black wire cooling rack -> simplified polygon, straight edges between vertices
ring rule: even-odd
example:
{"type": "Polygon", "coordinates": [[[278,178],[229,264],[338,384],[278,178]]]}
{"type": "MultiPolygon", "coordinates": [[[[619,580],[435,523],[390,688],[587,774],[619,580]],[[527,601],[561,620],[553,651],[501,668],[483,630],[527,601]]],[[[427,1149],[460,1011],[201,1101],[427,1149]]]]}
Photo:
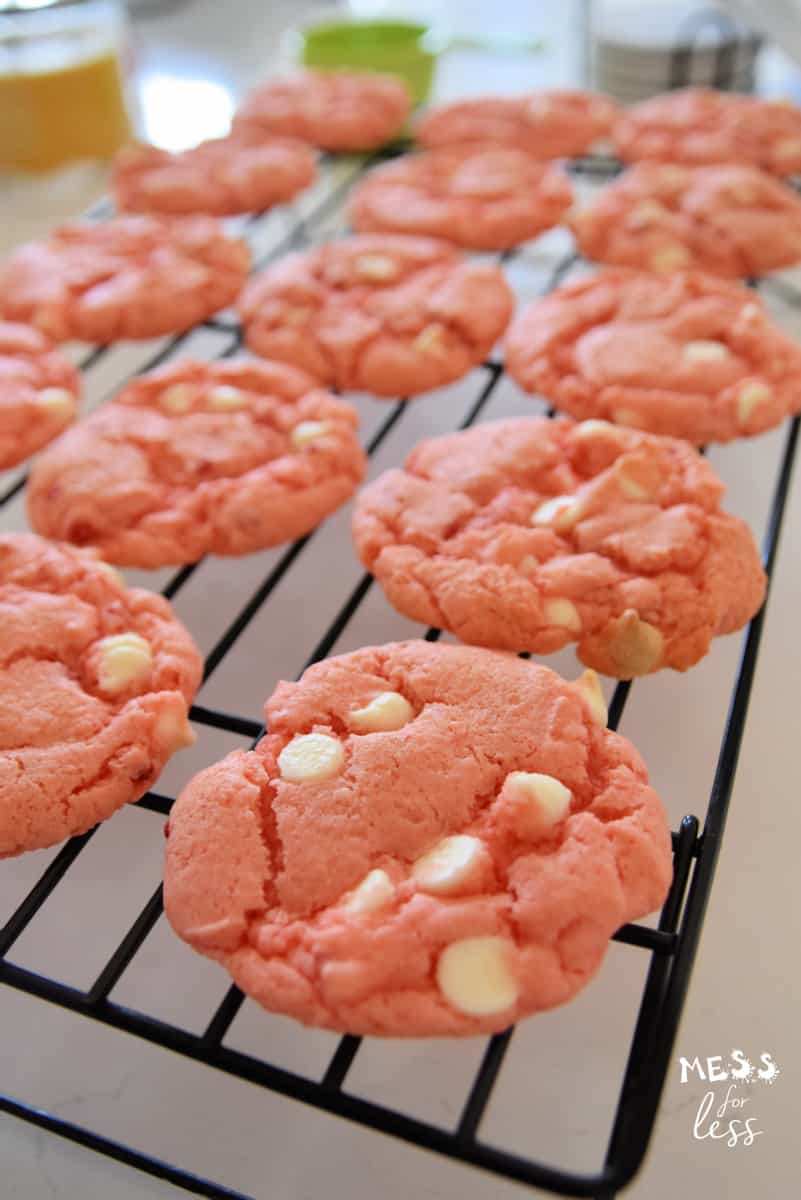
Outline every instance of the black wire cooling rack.
{"type": "MultiPolygon", "coordinates": [[[[0,931],[0,982],[286,1097],[486,1171],[564,1195],[609,1198],[636,1174],[648,1146],[689,981],[722,840],[765,617],[764,607],[745,632],[710,793],[703,817],[685,816],[673,834],[674,882],[656,927],[634,923],[620,928],[614,939],[645,952],[648,967],[614,1111],[610,1111],[608,1144],[604,1160],[591,1174],[508,1151],[481,1138],[481,1122],[513,1040],[514,1029],[489,1038],[455,1124],[449,1129],[349,1092],[348,1075],[363,1042],[359,1037],[343,1036],[317,1080],[226,1045],[224,1041],[245,997],[232,986],[199,1033],[109,998],[111,993],[131,965],[162,913],[161,885],[156,888],[88,988],[81,988],[13,962],[14,945],[67,875],[97,830],[75,837],[63,846],[0,931]]],[[[3,1094],[0,1109],[201,1196],[244,1199],[240,1194],[3,1094]]],[[[298,218],[296,209],[283,211],[287,230],[266,255],[256,252],[257,264],[318,239],[367,164],[327,162],[323,163],[323,194],[298,218]]],[[[312,539],[326,539],[326,527],[285,547],[244,604],[232,616],[205,659],[205,680],[209,679],[285,577],[291,582],[291,572],[312,539]]],[[[763,544],[764,563],[769,576],[773,570],[797,446],[798,418],[789,422],[778,462],[763,544]]],[[[333,649],[373,586],[366,574],[360,578],[328,626],[310,639],[306,666],[324,657],[333,649]]],[[[195,725],[256,740],[263,731],[259,721],[245,715],[195,704],[190,715],[195,725]]],[[[503,377],[503,365],[492,357],[482,368],[481,381],[459,427],[471,425],[490,402],[503,377]]],[[[219,357],[235,354],[242,344],[235,318],[223,313],[202,326],[220,337],[219,357]]],[[[372,456],[409,411],[400,400],[387,406],[366,447],[372,456]]],[[[618,169],[614,161],[595,158],[573,162],[570,168],[580,185],[606,180],[618,169]]],[[[549,291],[581,264],[568,249],[549,268],[544,290],[549,291]]],[[[146,370],[186,350],[191,333],[171,339],[134,372],[146,370]]],[[[633,688],[621,682],[614,691],[609,711],[609,728],[616,728],[633,688]]],[[[162,592],[174,599],[200,567],[196,563],[172,574],[162,592]]],[[[174,797],[151,791],[135,807],[167,815],[174,797]]],[[[101,368],[110,351],[100,348],[85,355],[81,363],[87,381],[101,368]]],[[[244,220],[243,231],[258,247],[265,214],[244,220]]],[[[19,501],[23,476],[12,480],[0,497],[0,507],[19,501]]],[[[801,295],[786,281],[773,284],[785,303],[801,306],[801,295]]],[[[101,220],[109,211],[103,204],[92,215],[101,220]]],[[[440,633],[432,628],[425,636],[434,641],[440,633]]]]}

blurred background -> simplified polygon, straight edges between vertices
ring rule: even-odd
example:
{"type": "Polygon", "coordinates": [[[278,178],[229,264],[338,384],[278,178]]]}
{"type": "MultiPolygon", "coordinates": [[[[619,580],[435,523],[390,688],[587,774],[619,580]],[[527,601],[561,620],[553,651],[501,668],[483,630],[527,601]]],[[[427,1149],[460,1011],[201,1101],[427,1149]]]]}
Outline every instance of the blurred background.
{"type": "Polygon", "coordinates": [[[430,98],[445,99],[476,91],[477,77],[485,91],[512,92],[534,87],[591,83],[623,102],[633,102],[677,83],[709,84],[801,99],[801,16],[798,0],[744,0],[718,5],[690,0],[568,0],[558,4],[536,4],[526,0],[494,0],[489,24],[485,0],[339,0],[306,5],[289,0],[79,0],[0,0],[0,254],[18,241],[43,234],[57,221],[79,213],[104,192],[108,158],[132,135],[173,151],[226,132],[234,104],[254,83],[296,62],[304,53],[304,31],[322,22],[346,19],[398,18],[420,22],[424,49],[435,59],[430,98]],[[763,45],[765,34],[784,50],[763,45]]]}

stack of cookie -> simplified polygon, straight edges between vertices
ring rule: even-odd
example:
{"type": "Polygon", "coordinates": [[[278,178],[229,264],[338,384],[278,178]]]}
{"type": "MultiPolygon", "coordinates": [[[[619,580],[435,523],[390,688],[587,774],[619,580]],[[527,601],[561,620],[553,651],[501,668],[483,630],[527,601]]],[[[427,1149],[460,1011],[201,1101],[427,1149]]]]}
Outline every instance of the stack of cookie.
{"type": "Polygon", "coordinates": [[[404,88],[392,78],[307,73],[260,87],[240,107],[229,135],[177,155],[140,145],[118,156],[113,188],[122,215],[104,224],[74,223],[15,253],[0,274],[0,467],[41,450],[28,478],[28,516],[37,534],[0,537],[0,856],[49,845],[87,829],[150,787],[170,754],[193,739],[190,707],[203,671],[195,644],[162,598],[126,586],[110,564],[151,568],[195,562],[206,554],[240,556],[308,534],[355,494],[366,472],[355,409],[329,389],[408,399],[462,378],[485,361],[503,333],[509,375],[570,416],[500,420],[425,442],[359,494],[352,523],[356,553],[401,614],[459,637],[463,647],[416,641],[369,648],[312,666],[298,683],[282,683],[266,705],[267,736],[195,777],[175,804],[168,827],[164,904],[176,931],[267,1007],[327,1028],[370,1034],[460,1035],[491,1031],[570,998],[597,970],[612,932],[663,903],[671,878],[668,820],[633,746],[610,731],[596,670],[621,680],[698,663],[714,637],[741,628],[761,606],[766,583],[751,530],[721,507],[723,486],[697,447],[762,433],[801,408],[801,350],[772,325],[758,297],[735,281],[801,260],[801,201],[777,177],[801,169],[801,114],[786,107],[702,92],[678,93],[621,114],[607,98],[569,90],[461,101],[428,111],[414,126],[420,150],[373,168],[349,199],[352,235],[280,259],[248,281],[249,249],[219,219],[288,202],[315,179],[317,153],[365,152],[399,137],[410,111],[404,88]],[[235,303],[250,358],[173,362],[133,382],[93,415],[75,425],[80,380],[53,345],[75,338],[101,344],[182,332],[235,303]],[[502,265],[507,251],[565,222],[584,256],[609,265],[519,313],[502,265]],[[560,159],[584,154],[609,134],[632,168],[578,214],[560,159]],[[574,683],[507,651],[548,654],[572,642],[588,670],[574,683]],[[500,252],[501,262],[471,261],[469,251],[500,252]]]}

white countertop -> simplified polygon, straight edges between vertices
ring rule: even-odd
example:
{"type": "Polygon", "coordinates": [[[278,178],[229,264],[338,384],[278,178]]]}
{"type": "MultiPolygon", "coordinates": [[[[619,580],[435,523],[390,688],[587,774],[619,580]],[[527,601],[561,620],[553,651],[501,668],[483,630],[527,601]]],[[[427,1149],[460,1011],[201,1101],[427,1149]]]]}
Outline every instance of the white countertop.
{"type": "MultiPolygon", "coordinates": [[[[801,479],[792,490],[721,862],[654,1140],[645,1168],[627,1195],[640,1199],[788,1197],[801,1191],[796,1121],[801,1049],[799,1032],[801,895],[797,865],[801,768],[797,754],[801,644],[796,628],[801,586],[801,479]],[[774,1084],[749,1084],[746,1112],[761,1135],[749,1146],[693,1137],[693,1123],[707,1086],[697,1080],[681,1084],[678,1057],[727,1057],[735,1047],[754,1060],[767,1051],[782,1069],[774,1084]]],[[[0,986],[0,1088],[21,1099],[261,1200],[372,1200],[378,1192],[387,1200],[504,1200],[535,1193],[309,1109],[0,986]]],[[[572,1005],[519,1026],[481,1131],[488,1141],[588,1171],[598,1165],[639,997],[645,954],[615,943],[598,978],[572,1005]]],[[[156,885],[160,868],[161,818],[125,810],[103,826],[14,950],[13,960],[81,986],[88,982],[156,885]]],[[[201,694],[200,701],[256,716],[276,677],[291,677],[359,574],[347,541],[347,508],[330,520],[201,694]]],[[[664,673],[637,683],[620,727],[643,752],[674,825],[686,811],[703,816],[740,642],[736,636],[718,641],[707,659],[687,675],[664,673]]],[[[141,66],[152,77],[193,74],[237,93],[277,62],[277,35],[296,7],[286,2],[201,0],[139,25],[141,66]]],[[[9,1118],[0,1118],[1,1193],[10,1200],[154,1200],[187,1194],[9,1118]]],[[[433,1121],[450,1122],[458,1109],[484,1042],[365,1043],[348,1078],[347,1088],[433,1121]]],[[[226,989],[224,973],[177,942],[161,919],[112,998],[197,1029],[226,989]]],[[[180,594],[176,606],[206,651],[219,632],[220,615],[243,599],[273,561],[270,552],[230,564],[210,562],[180,594]]],[[[748,443],[712,450],[710,457],[729,487],[727,507],[750,519],[761,537],[784,429],[748,443]]],[[[331,1037],[270,1016],[246,1002],[229,1034],[229,1044],[313,1075],[330,1053],[331,1037]]],[[[377,456],[375,470],[395,462],[419,437],[453,426],[477,390],[475,376],[411,407],[377,456]]],[[[484,56],[482,86],[500,71],[502,90],[567,80],[578,59],[563,37],[568,18],[563,8],[550,17],[552,52],[537,58],[484,56]]],[[[374,588],[335,650],[410,634],[374,588]]],[[[38,876],[52,851],[0,864],[0,921],[38,876]]],[[[178,787],[188,774],[242,741],[206,730],[196,747],[167,767],[162,789],[178,787]]],[[[521,295],[535,289],[566,235],[559,233],[534,243],[509,272],[521,295]]],[[[90,381],[93,402],[155,347],[117,348],[90,381]]],[[[504,382],[483,417],[531,411],[531,403],[504,382]]],[[[439,80],[446,95],[476,73],[475,59],[453,56],[439,80]]],[[[18,193],[0,189],[0,228],[22,227],[18,193]]],[[[49,222],[71,211],[63,194],[52,194],[25,223],[49,222]]],[[[366,431],[387,415],[382,402],[356,397],[366,431]]],[[[776,306],[777,319],[801,338],[800,313],[776,306]]],[[[0,527],[22,527],[22,505],[14,503],[0,527]]],[[[556,664],[573,675],[576,661],[568,651],[556,664]]],[[[163,577],[130,572],[129,576],[158,587],[163,577]]],[[[714,1086],[720,1106],[726,1086],[714,1086]]]]}

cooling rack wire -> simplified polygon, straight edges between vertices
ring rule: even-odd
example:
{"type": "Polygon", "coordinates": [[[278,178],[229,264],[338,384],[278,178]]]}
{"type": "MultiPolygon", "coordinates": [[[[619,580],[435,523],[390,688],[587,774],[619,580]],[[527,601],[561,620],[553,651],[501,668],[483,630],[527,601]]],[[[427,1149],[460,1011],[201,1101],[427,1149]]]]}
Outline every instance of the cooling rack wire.
{"type": "MultiPolygon", "coordinates": [[[[708,794],[670,796],[671,813],[694,810],[673,823],[674,883],[658,921],[623,926],[594,987],[614,994],[619,1019],[608,1035],[618,1057],[602,1080],[593,1082],[590,1058],[581,1080],[566,1078],[569,1096],[582,1087],[600,1099],[603,1129],[596,1159],[579,1171],[587,1152],[575,1139],[550,1138],[564,1148],[566,1162],[552,1161],[547,1137],[536,1147],[535,1128],[548,1118],[541,1094],[555,1088],[540,1072],[554,1035],[563,1047],[586,1038],[588,1006],[582,997],[566,1008],[485,1040],[441,1049],[442,1063],[420,1044],[407,1051],[411,1069],[394,1076],[397,1057],[374,1041],[309,1032],[250,1008],[237,987],[226,988],[220,970],[192,956],[165,930],[159,874],[163,820],[183,782],[196,770],[261,735],[261,704],[279,677],[292,677],[328,654],[407,636],[440,637],[395,615],[355,560],[348,537],[349,505],[310,535],[284,547],[240,560],[206,560],[176,571],[126,572],[130,581],[161,589],[196,635],[205,653],[204,685],[191,712],[199,743],[166,768],[157,789],[111,821],[53,850],[3,864],[0,901],[10,915],[0,933],[0,980],[10,988],[206,1065],[210,1089],[217,1071],[422,1148],[538,1188],[570,1196],[612,1197],[637,1172],[648,1145],[692,968],[721,845],[767,606],[723,657],[724,684],[717,684],[719,748],[706,764],[708,794]],[[492,1110],[509,1073],[527,1099],[513,1146],[492,1110]],[[444,1076],[416,1075],[423,1110],[408,1080],[417,1070],[430,1071],[433,1060],[444,1076]],[[78,927],[91,948],[81,959],[73,932],[78,927]],[[250,1020],[250,1042],[237,1032],[250,1020]],[[182,1009],[175,994],[191,996],[182,1009]],[[66,948],[53,955],[60,934],[66,948]],[[98,886],[109,888],[98,904],[98,886]]],[[[348,395],[359,411],[372,474],[394,464],[421,438],[489,419],[547,410],[544,403],[523,396],[506,377],[497,351],[462,382],[409,404],[348,395]]],[[[250,242],[257,268],[273,258],[344,233],[343,201],[371,161],[324,159],[318,183],[293,206],[230,222],[250,242]]],[[[108,398],[130,377],[180,355],[214,359],[244,353],[236,316],[225,311],[183,335],[145,344],[68,348],[81,367],[90,410],[108,398]]],[[[9,1095],[0,1095],[0,1109],[194,1193],[219,1199],[243,1194],[9,1095]]],[[[575,254],[569,234],[559,229],[500,257],[519,299],[540,295],[592,269],[575,254]]],[[[798,439],[798,418],[764,441],[772,480],[760,506],[763,557],[769,576],[774,566],[798,439]]],[[[756,282],[779,320],[801,308],[801,287],[791,274],[756,282]]],[[[23,528],[23,472],[0,476],[0,529],[23,528]]],[[[613,160],[589,157],[569,164],[580,196],[600,187],[619,169],[613,160]]],[[[618,683],[610,697],[609,726],[615,728],[635,710],[642,684],[618,683]]],[[[569,676],[577,672],[570,650],[548,661],[569,676]]],[[[102,221],[111,211],[103,201],[89,216],[102,221]]]]}

